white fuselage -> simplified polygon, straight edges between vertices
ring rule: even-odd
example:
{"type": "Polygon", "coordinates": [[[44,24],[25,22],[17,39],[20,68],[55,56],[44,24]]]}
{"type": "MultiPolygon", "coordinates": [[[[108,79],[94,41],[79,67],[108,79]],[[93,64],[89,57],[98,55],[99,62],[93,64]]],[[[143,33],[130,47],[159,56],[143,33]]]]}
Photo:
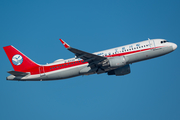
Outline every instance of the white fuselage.
{"type": "Polygon", "coordinates": [[[173,43],[167,41],[163,39],[150,39],[152,40],[148,40],[123,46],[118,47],[98,52],[93,53],[93,54],[105,57],[109,58],[107,59],[109,60],[114,57],[118,57],[123,56],[125,63],[123,66],[117,67],[107,66],[98,65],[94,63],[96,65],[93,65],[87,61],[85,61],[80,58],[72,58],[64,60],[63,59],[55,61],[54,63],[43,65],[39,68],[39,74],[30,74],[26,76],[22,77],[14,76],[12,75],[7,77],[8,80],[33,80],[31,81],[38,80],[51,80],[64,79],[76,76],[83,75],[87,75],[97,73],[97,74],[104,73],[117,69],[124,66],[124,65],[128,65],[137,62],[141,61],[164,55],[173,51],[177,48],[177,45],[173,43]]]}

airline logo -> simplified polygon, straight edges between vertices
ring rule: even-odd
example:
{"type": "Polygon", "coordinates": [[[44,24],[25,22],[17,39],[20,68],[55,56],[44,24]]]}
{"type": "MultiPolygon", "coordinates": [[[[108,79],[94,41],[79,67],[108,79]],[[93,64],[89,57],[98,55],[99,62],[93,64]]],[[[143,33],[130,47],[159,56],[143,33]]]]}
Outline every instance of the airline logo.
{"type": "Polygon", "coordinates": [[[21,55],[17,54],[13,56],[12,59],[13,64],[19,66],[17,65],[21,65],[23,61],[23,57],[21,55]]]}

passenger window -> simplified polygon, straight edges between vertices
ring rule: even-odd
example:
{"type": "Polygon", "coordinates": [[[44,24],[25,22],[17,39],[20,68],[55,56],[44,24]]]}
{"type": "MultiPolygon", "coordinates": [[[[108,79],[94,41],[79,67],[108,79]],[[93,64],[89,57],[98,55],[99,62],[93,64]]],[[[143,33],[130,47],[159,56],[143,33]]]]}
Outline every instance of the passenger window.
{"type": "Polygon", "coordinates": [[[51,68],[50,69],[51,71],[51,68]]]}

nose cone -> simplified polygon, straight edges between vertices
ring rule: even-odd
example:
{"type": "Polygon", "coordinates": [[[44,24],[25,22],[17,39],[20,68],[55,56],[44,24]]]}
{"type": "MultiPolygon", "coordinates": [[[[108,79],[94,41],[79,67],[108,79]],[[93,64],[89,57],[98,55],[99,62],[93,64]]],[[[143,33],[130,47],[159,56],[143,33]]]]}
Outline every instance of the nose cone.
{"type": "Polygon", "coordinates": [[[177,45],[173,43],[172,48],[173,46],[173,50],[175,50],[177,47],[177,45]]]}

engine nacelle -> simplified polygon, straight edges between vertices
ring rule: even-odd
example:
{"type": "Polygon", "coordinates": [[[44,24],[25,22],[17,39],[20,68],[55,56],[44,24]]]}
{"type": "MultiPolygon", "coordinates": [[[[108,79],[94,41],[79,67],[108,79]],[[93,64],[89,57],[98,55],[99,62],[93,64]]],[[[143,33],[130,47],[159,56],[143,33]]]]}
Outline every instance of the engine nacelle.
{"type": "Polygon", "coordinates": [[[108,75],[113,75],[120,76],[128,74],[131,72],[130,69],[129,63],[128,65],[126,65],[122,67],[116,69],[108,72],[108,75]]]}
{"type": "Polygon", "coordinates": [[[63,62],[65,60],[63,59],[57,59],[59,60],[55,60],[53,63],[59,62],[63,62]]]}
{"type": "Polygon", "coordinates": [[[112,67],[120,67],[126,65],[127,61],[127,57],[126,59],[125,56],[119,56],[117,57],[113,57],[109,58],[109,66],[112,67]]]}

